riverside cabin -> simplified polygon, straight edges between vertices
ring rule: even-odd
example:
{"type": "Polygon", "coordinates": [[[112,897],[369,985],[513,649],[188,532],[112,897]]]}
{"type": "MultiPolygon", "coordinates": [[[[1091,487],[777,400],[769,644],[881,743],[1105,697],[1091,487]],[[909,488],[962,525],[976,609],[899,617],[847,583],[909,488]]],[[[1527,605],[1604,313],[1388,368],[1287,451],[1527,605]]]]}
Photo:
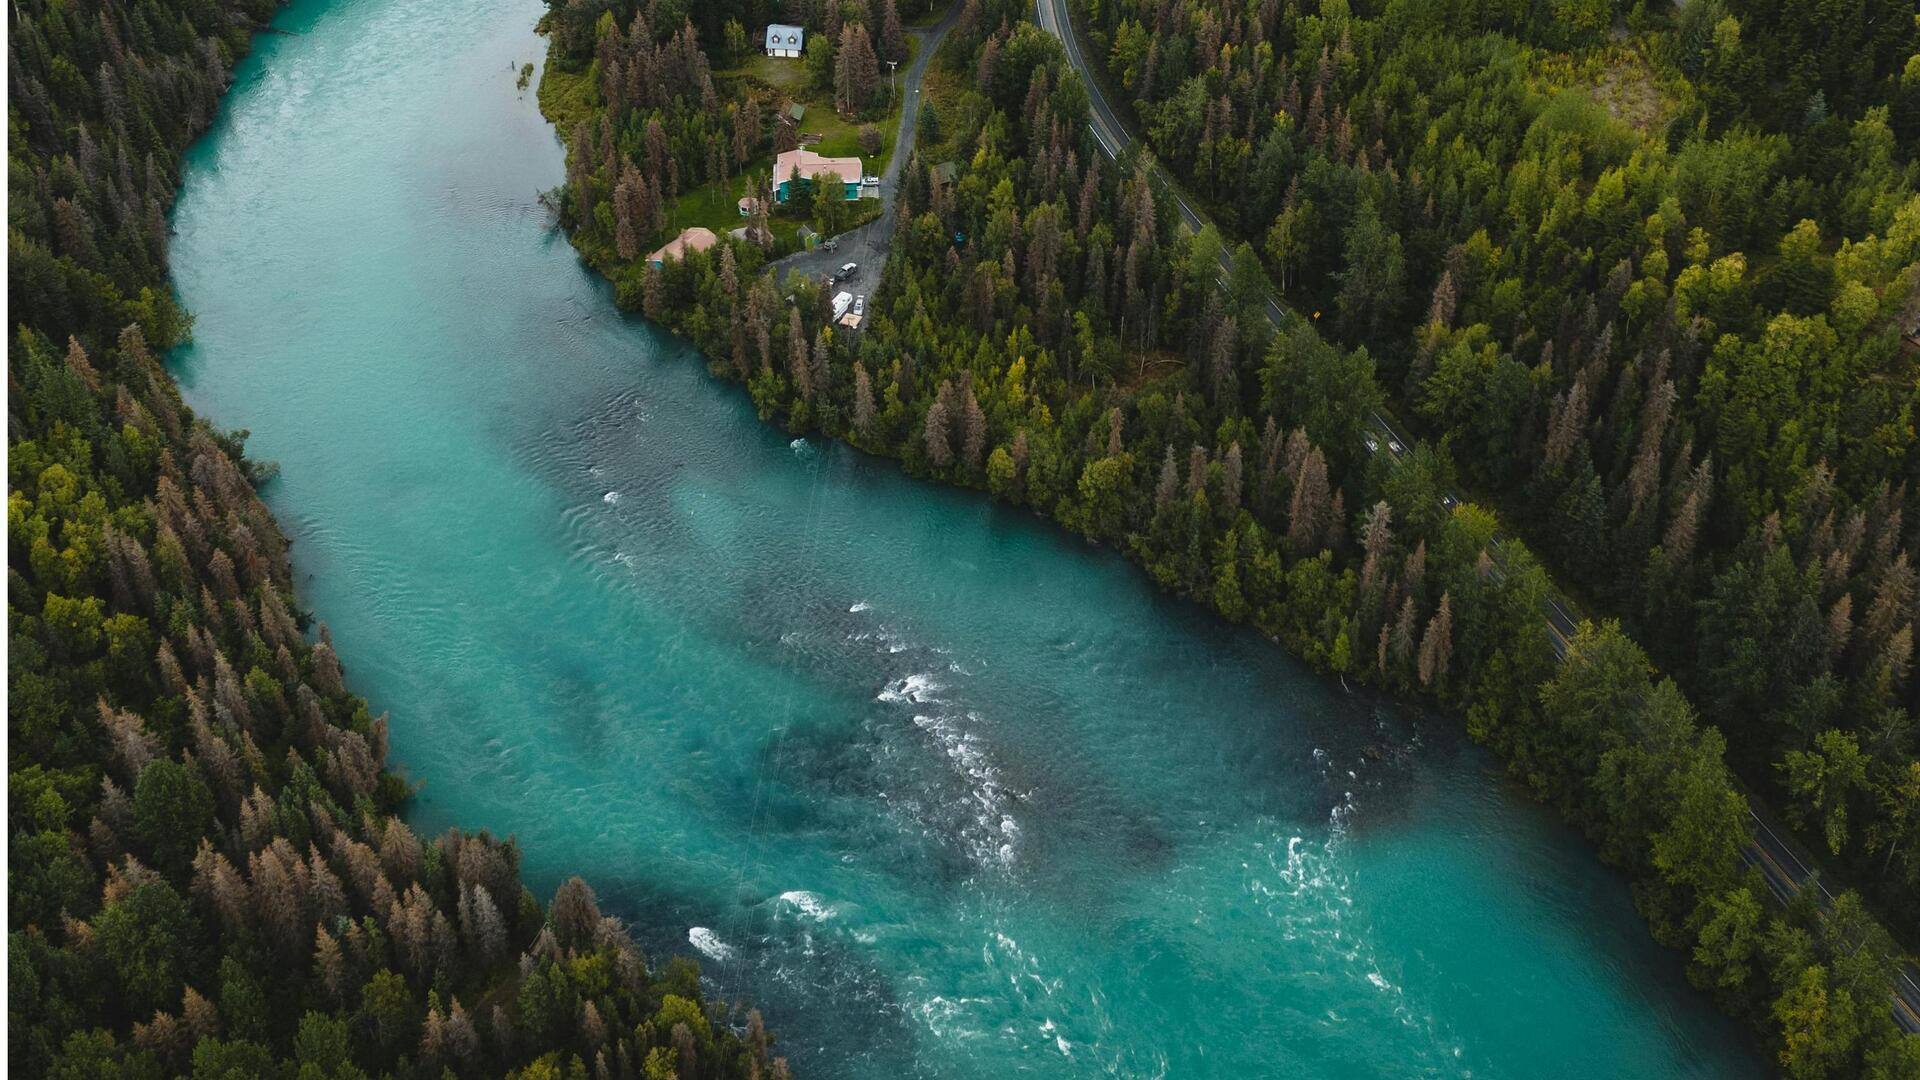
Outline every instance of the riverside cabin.
{"type": "Polygon", "coordinates": [[[697,225],[684,230],[672,240],[648,255],[648,263],[653,266],[663,266],[667,260],[680,260],[688,250],[705,251],[714,246],[718,241],[717,235],[709,229],[697,225]]]}

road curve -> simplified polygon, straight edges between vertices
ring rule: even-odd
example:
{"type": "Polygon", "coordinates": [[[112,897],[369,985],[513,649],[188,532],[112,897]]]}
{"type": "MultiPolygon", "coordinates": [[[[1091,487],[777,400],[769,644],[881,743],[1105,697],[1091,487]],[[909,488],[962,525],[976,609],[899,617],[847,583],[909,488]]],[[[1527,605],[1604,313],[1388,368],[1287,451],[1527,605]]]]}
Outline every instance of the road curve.
{"type": "MultiPolygon", "coordinates": [[[[1061,41],[1066,57],[1079,74],[1090,98],[1089,125],[1103,152],[1115,160],[1133,144],[1133,136],[1105,98],[1101,82],[1087,62],[1073,29],[1067,0],[1036,0],[1036,22],[1061,41]]],[[[1776,829],[1749,803],[1752,843],[1742,853],[1747,862],[1759,869],[1775,896],[1784,904],[1811,882],[1819,891],[1818,901],[1823,911],[1833,900],[1831,893],[1776,829]]],[[[1895,973],[1892,1004],[1895,1021],[1908,1033],[1920,1035],[1920,968],[1903,961],[1895,973]]],[[[1542,602],[1542,618],[1556,655],[1564,660],[1579,624],[1569,604],[1551,592],[1542,602]]],[[[1368,438],[1369,453],[1385,452],[1398,462],[1412,445],[1385,416],[1376,411],[1369,416],[1374,431],[1368,438]]],[[[1198,233],[1207,220],[1191,205],[1161,166],[1153,162],[1150,167],[1162,177],[1187,228],[1198,233]]],[[[1278,329],[1300,318],[1270,293],[1264,301],[1268,320],[1278,329]]],[[[1497,542],[1491,553],[1495,574],[1504,577],[1504,557],[1497,542]]],[[[1441,497],[1449,509],[1465,500],[1460,492],[1448,492],[1441,497]]],[[[1223,284],[1232,261],[1223,249],[1220,257],[1223,284]]]]}

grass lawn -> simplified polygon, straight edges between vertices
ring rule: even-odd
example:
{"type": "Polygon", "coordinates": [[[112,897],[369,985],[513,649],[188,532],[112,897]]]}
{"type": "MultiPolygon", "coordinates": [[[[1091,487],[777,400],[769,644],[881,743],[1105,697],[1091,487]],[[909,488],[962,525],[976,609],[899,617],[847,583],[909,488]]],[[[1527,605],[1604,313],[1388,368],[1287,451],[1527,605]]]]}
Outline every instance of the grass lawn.
{"type": "Polygon", "coordinates": [[[690,226],[704,226],[723,236],[728,231],[746,224],[748,220],[737,213],[737,201],[745,184],[745,177],[736,176],[703,184],[684,192],[665,209],[665,217],[669,237],[690,226]]]}
{"type": "Polygon", "coordinates": [[[541,73],[536,93],[537,100],[544,115],[548,117],[564,140],[570,138],[573,126],[580,120],[590,115],[591,109],[598,104],[597,94],[585,72],[574,72],[565,70],[554,62],[554,50],[550,48],[547,61],[541,73]]]}
{"type": "MultiPolygon", "coordinates": [[[[802,135],[820,135],[820,141],[804,146],[823,156],[861,156],[867,174],[880,176],[888,165],[898,133],[899,115],[898,102],[890,102],[884,118],[867,117],[849,120],[834,111],[832,92],[814,87],[805,60],[778,58],[757,54],[740,66],[716,74],[718,79],[739,82],[773,91],[776,99],[787,98],[804,106],[807,112],[800,126],[802,135]],[[869,122],[880,129],[883,149],[876,155],[866,155],[859,146],[859,130],[869,122]]],[[[908,37],[910,56],[901,66],[909,64],[920,46],[919,38],[908,37]]],[[[883,62],[882,79],[887,78],[883,62]]],[[[771,169],[771,159],[764,166],[771,169]]]]}
{"type": "MultiPolygon", "coordinates": [[[[736,176],[701,185],[684,193],[666,208],[664,237],[671,238],[687,227],[704,226],[724,238],[729,231],[747,225],[747,219],[738,215],[737,202],[745,182],[745,177],[736,176]]],[[[775,213],[769,217],[769,227],[774,237],[775,251],[781,253],[799,250],[798,229],[801,221],[775,213]]]]}
{"type": "Polygon", "coordinates": [[[741,66],[715,73],[717,78],[744,79],[749,82],[776,89],[798,98],[807,93],[809,74],[804,58],[774,58],[761,53],[753,56],[741,66]]]}

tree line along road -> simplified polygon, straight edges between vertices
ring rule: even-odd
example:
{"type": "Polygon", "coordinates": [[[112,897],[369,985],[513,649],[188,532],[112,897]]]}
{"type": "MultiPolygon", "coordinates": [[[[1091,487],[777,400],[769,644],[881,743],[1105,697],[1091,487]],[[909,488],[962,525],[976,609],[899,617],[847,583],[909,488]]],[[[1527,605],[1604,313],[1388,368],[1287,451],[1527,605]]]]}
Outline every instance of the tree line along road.
{"type": "MultiPolygon", "coordinates": [[[[1089,96],[1089,125],[1098,145],[1114,161],[1133,144],[1133,136],[1105,98],[1101,83],[1087,62],[1075,34],[1066,0],[1036,0],[1036,22],[1061,41],[1067,60],[1079,74],[1089,96]]],[[[1815,899],[1824,911],[1833,899],[1815,870],[1749,800],[1751,842],[1742,855],[1761,872],[1774,896],[1785,904],[1811,883],[1818,891],[1815,899]]],[[[1904,960],[1895,974],[1892,1007],[1896,1022],[1908,1033],[1920,1034],[1920,968],[1904,960]]],[[[1564,659],[1579,623],[1566,599],[1551,593],[1542,600],[1541,615],[1557,656],[1564,659]]],[[[1369,440],[1369,452],[1386,452],[1398,462],[1410,445],[1388,418],[1375,411],[1369,416],[1375,431],[1369,440]]],[[[1171,194],[1186,228],[1197,233],[1209,222],[1181,193],[1177,184],[1157,162],[1148,165],[1171,194]]],[[[1305,321],[1269,291],[1263,305],[1268,320],[1277,330],[1305,321]]],[[[1223,245],[1219,258],[1223,285],[1233,264],[1223,245]]],[[[1464,499],[1459,492],[1451,492],[1440,496],[1449,509],[1464,499]]],[[[1491,552],[1496,574],[1503,573],[1501,550],[1491,552]]]]}

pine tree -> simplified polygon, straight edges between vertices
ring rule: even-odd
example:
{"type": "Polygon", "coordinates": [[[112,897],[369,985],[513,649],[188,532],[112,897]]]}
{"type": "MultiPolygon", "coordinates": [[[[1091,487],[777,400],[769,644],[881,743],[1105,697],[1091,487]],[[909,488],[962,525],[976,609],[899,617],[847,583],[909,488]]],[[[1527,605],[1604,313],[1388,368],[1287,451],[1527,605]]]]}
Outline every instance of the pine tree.
{"type": "Polygon", "coordinates": [[[962,383],[961,412],[963,423],[963,458],[969,470],[976,471],[981,467],[986,439],[986,418],[974,395],[971,380],[962,383]]]}
{"type": "Polygon", "coordinates": [[[600,925],[601,917],[593,891],[583,879],[575,875],[561,885],[556,892],[549,915],[556,938],[561,945],[570,949],[591,949],[600,925]]]}
{"type": "Polygon", "coordinates": [[[1409,595],[1403,602],[1393,626],[1390,638],[1389,657],[1393,671],[1404,671],[1414,657],[1417,614],[1414,598],[1409,595]]]}
{"type": "Polygon", "coordinates": [[[616,249],[621,259],[630,262],[639,257],[640,253],[639,225],[636,220],[644,213],[638,187],[641,182],[635,169],[629,163],[623,172],[620,182],[616,188],[613,202],[616,225],[616,249]]]}
{"type": "Polygon", "coordinates": [[[870,378],[864,365],[856,360],[854,368],[853,430],[860,439],[867,439],[872,437],[875,409],[874,396],[870,378]]]}
{"type": "Polygon", "coordinates": [[[924,428],[924,441],[928,459],[934,467],[944,469],[951,465],[953,457],[949,436],[949,409],[947,403],[950,391],[949,384],[943,383],[938,394],[927,410],[924,428]]]}
{"type": "Polygon", "coordinates": [[[809,346],[804,335],[799,309],[795,307],[790,312],[788,360],[788,373],[801,400],[809,400],[812,395],[809,346]]]}
{"type": "Polygon", "coordinates": [[[1222,458],[1222,511],[1228,514],[1235,514],[1240,508],[1244,483],[1244,464],[1243,455],[1239,442],[1231,443],[1222,458]]]}
{"type": "Polygon", "coordinates": [[[1418,661],[1418,676],[1422,686],[1429,686],[1446,675],[1452,655],[1452,620],[1450,608],[1450,594],[1443,593],[1437,610],[1429,622],[1421,642],[1418,661]]]}
{"type": "Polygon", "coordinates": [[[503,919],[485,884],[463,885],[458,909],[462,934],[483,964],[490,965],[505,957],[507,945],[507,935],[503,919]]]}
{"type": "Polygon", "coordinates": [[[1289,509],[1287,539],[1289,547],[1297,555],[1309,554],[1319,549],[1328,529],[1332,498],[1324,455],[1314,446],[1307,453],[1294,480],[1293,498],[1289,509]]]}
{"type": "Polygon", "coordinates": [[[660,321],[665,315],[664,274],[662,266],[649,264],[643,275],[642,284],[642,311],[649,320],[660,321]]]}
{"type": "Polygon", "coordinates": [[[1167,444],[1156,488],[1155,503],[1156,516],[1165,513],[1179,494],[1179,474],[1175,452],[1172,444],[1167,444]]]}
{"type": "Polygon", "coordinates": [[[885,0],[882,15],[880,53],[882,59],[903,64],[908,58],[908,50],[907,43],[895,0],[885,0]]]}

